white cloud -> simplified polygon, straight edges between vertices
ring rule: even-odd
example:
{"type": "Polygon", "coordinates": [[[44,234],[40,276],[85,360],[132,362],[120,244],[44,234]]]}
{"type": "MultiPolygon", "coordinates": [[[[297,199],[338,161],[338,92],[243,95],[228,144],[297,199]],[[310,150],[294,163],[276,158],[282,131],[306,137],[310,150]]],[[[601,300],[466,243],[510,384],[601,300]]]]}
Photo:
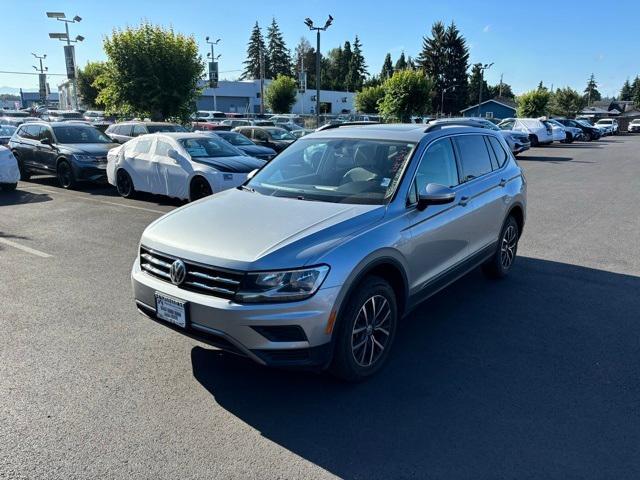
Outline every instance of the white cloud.
{"type": "Polygon", "coordinates": [[[487,24],[483,29],[484,34],[485,33],[488,33],[491,29],[491,25],[489,24],[487,24]]]}

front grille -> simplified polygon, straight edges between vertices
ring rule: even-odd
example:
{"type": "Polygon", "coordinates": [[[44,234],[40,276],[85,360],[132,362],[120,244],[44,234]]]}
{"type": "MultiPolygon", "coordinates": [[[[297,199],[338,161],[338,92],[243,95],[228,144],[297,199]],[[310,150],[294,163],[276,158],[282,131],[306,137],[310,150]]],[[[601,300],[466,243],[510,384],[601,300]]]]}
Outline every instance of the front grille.
{"type": "MultiPolygon", "coordinates": [[[[233,271],[207,266],[180,258],[186,265],[186,276],[184,280],[178,287],[182,289],[228,299],[232,298],[237,292],[244,275],[242,272],[233,271]]],[[[171,266],[178,258],[141,246],[140,251],[140,265],[143,272],[172,284],[170,272],[171,266]]]]}

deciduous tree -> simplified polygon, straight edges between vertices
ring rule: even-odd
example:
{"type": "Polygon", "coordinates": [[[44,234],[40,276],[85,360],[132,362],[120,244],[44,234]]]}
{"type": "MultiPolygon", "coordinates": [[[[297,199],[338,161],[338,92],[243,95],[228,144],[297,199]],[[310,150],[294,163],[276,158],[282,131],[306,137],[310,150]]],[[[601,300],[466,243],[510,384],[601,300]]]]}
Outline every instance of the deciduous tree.
{"type": "Polygon", "coordinates": [[[385,92],[382,85],[375,86],[363,87],[361,91],[356,94],[354,103],[357,111],[364,113],[379,113],[379,103],[384,98],[385,92]]]}
{"type": "Polygon", "coordinates": [[[103,75],[107,69],[105,62],[87,62],[84,68],[78,70],[77,75],[78,94],[81,98],[81,102],[88,107],[93,109],[106,107],[103,103],[97,100],[100,90],[100,86],[96,81],[100,75],[103,75]]]}
{"type": "Polygon", "coordinates": [[[296,82],[293,78],[283,75],[279,75],[268,87],[265,93],[265,101],[267,105],[273,112],[278,114],[289,113],[296,100],[297,87],[296,82]]]}
{"type": "Polygon", "coordinates": [[[421,115],[429,111],[431,99],[434,91],[434,81],[419,71],[404,70],[394,72],[393,76],[385,81],[383,85],[385,95],[379,104],[379,111],[386,119],[404,122],[409,122],[412,115],[421,115]]]}
{"type": "Polygon", "coordinates": [[[549,114],[567,117],[575,117],[584,107],[585,102],[583,97],[575,90],[569,87],[559,88],[552,94],[549,104],[549,114]]]}
{"type": "Polygon", "coordinates": [[[536,89],[523,94],[517,98],[518,107],[517,108],[517,115],[520,117],[531,118],[535,118],[547,115],[548,113],[548,108],[551,95],[547,89],[541,88],[536,89]]]}

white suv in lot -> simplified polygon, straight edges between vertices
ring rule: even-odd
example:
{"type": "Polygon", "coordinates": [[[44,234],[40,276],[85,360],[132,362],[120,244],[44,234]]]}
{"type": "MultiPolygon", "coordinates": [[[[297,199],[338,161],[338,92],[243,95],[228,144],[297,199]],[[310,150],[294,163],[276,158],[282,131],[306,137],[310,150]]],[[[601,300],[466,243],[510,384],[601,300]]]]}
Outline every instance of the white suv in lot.
{"type": "Polygon", "coordinates": [[[527,134],[530,140],[531,146],[535,147],[541,145],[546,145],[550,144],[554,141],[552,129],[550,125],[546,125],[538,119],[532,118],[508,118],[499,123],[498,125],[501,129],[508,130],[519,131],[527,134]]]}
{"type": "Polygon", "coordinates": [[[424,300],[479,265],[491,277],[503,277],[511,270],[526,217],[526,181],[501,133],[481,128],[411,125],[332,126],[299,139],[237,189],[228,190],[175,210],[154,222],[143,233],[131,274],[135,299],[141,313],[177,331],[265,365],[326,369],[349,381],[361,380],[379,371],[388,358],[400,319],[424,300]]]}
{"type": "Polygon", "coordinates": [[[608,118],[604,118],[599,120],[595,123],[596,128],[600,128],[605,130],[606,134],[613,135],[617,135],[619,131],[619,127],[618,123],[616,119],[608,118]]]}

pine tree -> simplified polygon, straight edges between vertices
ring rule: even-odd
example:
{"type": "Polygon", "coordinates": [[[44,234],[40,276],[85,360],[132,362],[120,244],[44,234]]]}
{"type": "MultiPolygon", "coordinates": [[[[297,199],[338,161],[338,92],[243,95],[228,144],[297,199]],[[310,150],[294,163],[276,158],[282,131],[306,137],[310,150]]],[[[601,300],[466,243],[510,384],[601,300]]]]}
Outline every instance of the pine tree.
{"type": "Polygon", "coordinates": [[[636,108],[640,108],[640,77],[636,76],[631,86],[632,90],[632,100],[635,104],[636,108]]]}
{"type": "Polygon", "coordinates": [[[444,113],[452,113],[456,114],[467,105],[468,91],[468,82],[467,75],[469,54],[465,39],[460,33],[453,21],[446,30],[444,39],[445,43],[445,64],[443,70],[443,88],[449,89],[445,92],[444,99],[444,103],[441,107],[444,113]]]}
{"type": "Polygon", "coordinates": [[[290,53],[286,46],[281,31],[274,17],[271,24],[267,30],[267,48],[268,54],[265,69],[267,78],[275,78],[279,75],[283,75],[290,76],[292,71],[290,53]]]}
{"type": "MultiPolygon", "coordinates": [[[[302,72],[306,72],[307,82],[307,88],[313,88],[315,85],[315,52],[310,43],[305,37],[301,37],[294,50],[294,56],[295,70],[297,73],[299,83],[302,81],[302,72]],[[311,74],[313,74],[313,79],[311,78],[311,74]]],[[[299,84],[300,88],[302,88],[303,84],[299,84]]]]}
{"type": "Polygon", "coordinates": [[[253,28],[247,47],[247,58],[243,63],[245,67],[240,79],[255,79],[260,78],[260,62],[261,53],[266,53],[265,43],[258,22],[256,22],[253,28]]]}
{"type": "Polygon", "coordinates": [[[433,90],[437,93],[432,97],[432,111],[437,111],[440,101],[440,94],[445,86],[444,75],[445,65],[447,61],[446,44],[446,30],[444,25],[440,20],[432,25],[431,33],[431,37],[423,36],[423,47],[417,59],[417,64],[426,76],[430,77],[434,82],[434,86],[433,90]]]}
{"type": "Polygon", "coordinates": [[[623,101],[631,101],[633,96],[632,86],[631,85],[629,81],[629,79],[627,79],[623,85],[623,86],[620,92],[620,100],[623,101]]]}
{"type": "Polygon", "coordinates": [[[405,56],[404,51],[402,51],[400,56],[396,62],[394,69],[395,71],[408,69],[407,68],[407,62],[405,56]]]}
{"type": "Polygon", "coordinates": [[[409,57],[408,55],[407,62],[407,69],[411,70],[415,70],[416,68],[416,64],[410,55],[409,57]]]}
{"type": "Polygon", "coordinates": [[[327,83],[329,89],[337,91],[341,91],[344,90],[345,78],[342,74],[343,52],[341,45],[339,47],[331,49],[327,54],[327,58],[328,64],[326,74],[326,78],[322,79],[327,83]]]}
{"type": "Polygon", "coordinates": [[[393,74],[394,70],[390,53],[387,53],[385,57],[381,71],[380,76],[382,79],[386,79],[390,78],[393,74]]]}
{"type": "Polygon", "coordinates": [[[468,105],[477,105],[480,94],[480,88],[482,88],[482,101],[489,99],[491,96],[487,83],[484,79],[481,72],[482,63],[477,63],[472,66],[471,74],[469,79],[468,96],[468,105]],[[482,79],[482,85],[481,82],[481,77],[482,79]]]}
{"type": "Polygon", "coordinates": [[[349,70],[353,54],[351,47],[351,43],[346,40],[342,49],[342,54],[340,66],[339,70],[340,76],[343,80],[343,89],[347,91],[354,91],[354,86],[349,83],[349,70]]]}
{"type": "Polygon", "coordinates": [[[589,79],[586,87],[584,91],[584,96],[587,101],[587,105],[590,105],[592,102],[601,100],[601,95],[597,88],[598,86],[597,82],[596,82],[594,74],[592,73],[589,79]]]}
{"type": "Polygon", "coordinates": [[[365,79],[368,74],[367,66],[362,51],[362,45],[357,35],[353,44],[352,56],[349,68],[348,79],[348,84],[353,87],[353,91],[360,91],[365,79]]]}

